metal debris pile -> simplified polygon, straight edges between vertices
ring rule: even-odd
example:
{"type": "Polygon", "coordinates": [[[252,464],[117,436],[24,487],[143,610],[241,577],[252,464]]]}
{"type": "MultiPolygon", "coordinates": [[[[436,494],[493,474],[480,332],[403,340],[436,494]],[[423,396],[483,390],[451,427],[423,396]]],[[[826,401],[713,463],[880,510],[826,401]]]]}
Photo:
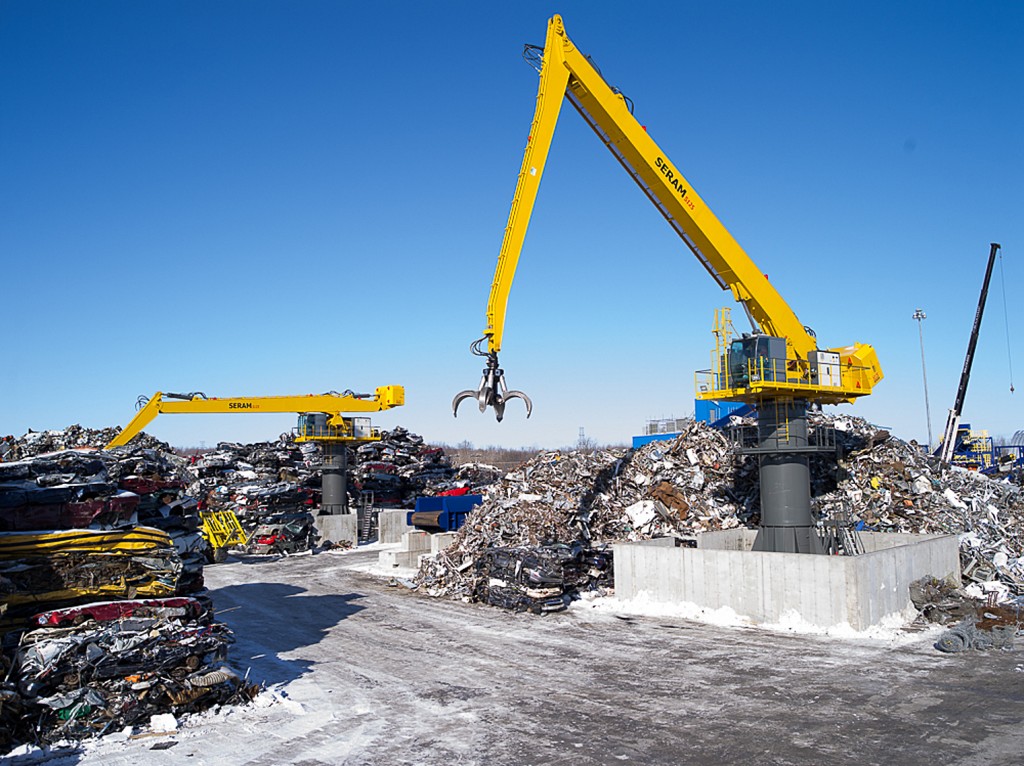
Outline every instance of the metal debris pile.
{"type": "Polygon", "coordinates": [[[1012,649],[1014,639],[1021,627],[1024,617],[1021,603],[1003,606],[992,603],[993,598],[979,599],[963,588],[944,580],[927,577],[910,584],[910,598],[920,614],[918,619],[951,627],[940,636],[934,648],[946,653],[956,653],[971,650],[1012,649]]]}
{"type": "Polygon", "coordinates": [[[264,545],[270,534],[265,528],[271,525],[292,525],[296,519],[302,519],[302,525],[312,527],[312,513],[320,504],[321,489],[319,472],[320,452],[315,444],[294,442],[289,435],[283,434],[277,441],[248,444],[220,442],[214,450],[195,456],[189,468],[191,480],[187,488],[188,494],[197,498],[200,510],[231,511],[237,516],[249,540],[247,551],[258,553],[310,550],[316,539],[315,535],[290,540],[287,545],[264,545]]]}
{"type": "Polygon", "coordinates": [[[187,460],[173,453],[169,446],[144,434],[127,446],[107,451],[99,448],[116,434],[116,429],[93,430],[74,425],[62,431],[30,432],[12,443],[5,462],[0,462],[0,532],[79,529],[116,530],[144,526],[166,531],[179,557],[181,587],[185,593],[202,588],[202,572],[207,546],[199,531],[200,524],[195,502],[178,496],[188,481],[187,460]]]}
{"type": "Polygon", "coordinates": [[[612,586],[612,556],[605,546],[593,548],[577,543],[571,545],[562,544],[495,548],[485,549],[476,561],[477,574],[475,600],[515,611],[529,611],[536,614],[564,610],[579,590],[612,586]]]}
{"type": "Polygon", "coordinates": [[[25,742],[43,746],[65,738],[74,740],[148,724],[153,715],[197,713],[216,705],[249,701],[259,690],[222,665],[232,636],[228,627],[214,621],[212,613],[199,599],[185,597],[98,603],[40,613],[33,621],[38,627],[22,634],[0,684],[0,753],[25,742]]]}
{"type": "Polygon", "coordinates": [[[965,583],[975,583],[975,593],[994,588],[1018,595],[1024,594],[1024,492],[1019,484],[956,467],[944,466],[914,443],[903,442],[857,417],[827,418],[834,427],[844,454],[834,471],[822,457],[812,463],[813,508],[824,518],[849,516],[860,527],[884,532],[956,534],[960,537],[961,568],[965,583]]]}
{"type": "Polygon", "coordinates": [[[247,444],[222,442],[214,449],[196,456],[189,467],[190,479],[187,489],[188,494],[198,499],[203,508],[232,511],[251,527],[268,515],[306,510],[319,504],[320,482],[315,466],[320,462],[319,450],[312,444],[297,444],[285,434],[278,441],[247,444]]]}
{"type": "MultiPolygon", "coordinates": [[[[189,468],[192,477],[186,491],[199,499],[201,509],[234,511],[251,537],[250,552],[295,552],[313,548],[317,536],[305,533],[321,503],[321,481],[322,449],[313,442],[296,443],[290,435],[284,433],[278,441],[242,445],[223,441],[213,450],[196,456],[189,468]]],[[[499,474],[496,468],[476,463],[454,469],[443,448],[426,445],[422,437],[399,427],[381,433],[381,439],[348,449],[347,487],[350,510],[362,507],[414,507],[416,498],[458,486],[478,486],[495,481],[499,474]]]]}
{"type": "Polygon", "coordinates": [[[313,516],[307,512],[287,514],[276,514],[267,518],[257,526],[250,537],[248,552],[258,554],[291,554],[312,549],[316,544],[318,535],[314,526],[313,516]]]}
{"type": "MultiPolygon", "coordinates": [[[[289,513],[318,506],[320,501],[322,451],[318,445],[308,442],[297,444],[286,434],[279,441],[245,445],[223,442],[214,450],[197,456],[190,469],[194,477],[187,490],[212,508],[233,510],[241,518],[257,518],[276,513],[289,513]]],[[[442,448],[426,445],[422,437],[398,426],[391,431],[381,431],[381,439],[349,450],[347,484],[350,506],[354,508],[363,494],[370,496],[373,505],[380,507],[413,507],[417,497],[459,485],[480,486],[495,480],[500,473],[494,467],[472,463],[455,470],[442,448]]]]}
{"type": "MultiPolygon", "coordinates": [[[[5,437],[2,457],[2,461],[14,461],[42,454],[84,448],[101,448],[110,442],[119,432],[119,428],[90,429],[74,423],[63,430],[29,431],[20,438],[16,439],[12,436],[5,437]]],[[[131,441],[131,450],[147,449],[171,452],[168,445],[145,433],[141,433],[131,441]]]]}
{"type": "MultiPolygon", "coordinates": [[[[351,460],[350,488],[358,495],[364,494],[372,498],[372,505],[380,507],[413,508],[417,497],[427,494],[432,495],[455,486],[459,481],[456,470],[442,447],[427,446],[422,437],[401,427],[388,431],[381,431],[381,441],[365,443],[354,450],[354,461],[351,460]]],[[[462,482],[474,475],[467,469],[462,482]]]]}
{"type": "MultiPolygon", "coordinates": [[[[423,562],[416,581],[430,595],[469,599],[479,599],[485,574],[478,562],[488,549],[582,543],[586,545],[674,536],[685,545],[703,532],[759,523],[757,459],[742,454],[718,431],[692,421],[679,436],[631,450],[601,450],[594,452],[544,452],[517,468],[492,485],[481,488],[486,500],[469,518],[447,550],[423,562]]],[[[816,413],[811,415],[811,428],[833,427],[841,457],[817,456],[811,457],[812,505],[817,518],[885,532],[958,534],[964,579],[974,596],[995,588],[1007,594],[1024,594],[1024,492],[1018,484],[939,464],[915,443],[904,442],[862,419],[816,413]]]]}
{"type": "Polygon", "coordinates": [[[188,595],[202,590],[206,543],[200,534],[196,500],[180,494],[189,481],[188,462],[164,444],[142,434],[128,446],[102,451],[117,429],[93,430],[73,426],[63,431],[31,432],[21,439],[5,438],[0,475],[0,627],[5,628],[0,689],[0,752],[21,743],[45,744],[59,738],[77,738],[132,724],[158,712],[187,712],[247,696],[251,689],[228,672],[205,664],[222,655],[231,635],[188,595]]]}
{"type": "MultiPolygon", "coordinates": [[[[723,434],[693,421],[684,432],[671,441],[651,443],[636,450],[601,450],[593,452],[544,452],[509,473],[497,483],[484,488],[485,500],[468,518],[449,547],[423,563],[416,580],[428,594],[474,600],[487,590],[489,564],[477,564],[493,548],[528,548],[541,555],[539,548],[556,544],[594,548],[606,542],[671,537],[690,542],[698,532],[739,526],[753,511],[748,500],[757,469],[735,455],[723,434]]],[[[580,580],[569,578],[568,595],[599,585],[601,569],[580,580]]]]}

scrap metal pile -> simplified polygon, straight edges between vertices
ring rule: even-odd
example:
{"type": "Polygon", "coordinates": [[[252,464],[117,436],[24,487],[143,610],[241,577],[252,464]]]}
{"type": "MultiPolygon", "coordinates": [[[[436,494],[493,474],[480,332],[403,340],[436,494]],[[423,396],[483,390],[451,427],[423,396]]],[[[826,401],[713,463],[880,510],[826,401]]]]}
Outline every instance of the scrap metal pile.
{"type": "Polygon", "coordinates": [[[381,440],[359,446],[354,452],[354,461],[350,460],[351,471],[350,486],[358,493],[372,493],[373,504],[380,507],[413,508],[417,498],[423,495],[434,495],[457,486],[467,486],[474,488],[488,484],[497,478],[497,471],[478,464],[470,464],[457,471],[442,447],[426,445],[422,437],[400,426],[390,431],[383,431],[381,440]]]}
{"type": "Polygon", "coordinates": [[[242,519],[256,520],[271,514],[307,510],[319,503],[320,483],[315,467],[320,461],[319,449],[313,444],[296,444],[283,434],[279,441],[248,444],[220,442],[215,449],[196,456],[189,468],[191,478],[186,492],[199,500],[203,507],[215,510],[231,510],[242,519]]]}
{"type": "Polygon", "coordinates": [[[250,701],[260,688],[243,680],[223,665],[232,635],[225,625],[215,622],[209,608],[194,597],[165,598],[96,603],[41,613],[32,620],[37,627],[22,634],[14,650],[5,654],[4,680],[0,684],[0,753],[24,743],[43,745],[66,739],[80,739],[147,723],[155,715],[197,713],[216,705],[250,701]]]}
{"type": "Polygon", "coordinates": [[[73,426],[63,431],[31,432],[21,439],[6,438],[0,470],[0,622],[4,631],[0,693],[0,751],[22,743],[45,743],[127,726],[160,712],[196,710],[247,693],[235,677],[205,664],[222,655],[230,636],[191,595],[203,589],[204,542],[194,499],[178,496],[190,479],[187,463],[164,444],[144,435],[125,447],[107,451],[98,448],[114,436],[115,429],[96,431],[73,426]]]}
{"type": "MultiPolygon", "coordinates": [[[[259,532],[265,525],[287,523],[298,518],[303,526],[312,526],[312,513],[320,503],[320,477],[316,468],[320,463],[320,452],[316,445],[309,443],[297,444],[286,434],[277,441],[248,444],[220,442],[215,449],[196,456],[189,468],[191,479],[186,489],[188,495],[197,498],[201,510],[228,511],[235,513],[251,540],[250,553],[285,552],[284,545],[272,549],[259,543],[265,536],[259,532]]],[[[307,551],[315,541],[315,534],[289,541],[287,552],[307,551]]]]}
{"type": "Polygon", "coordinates": [[[736,455],[723,435],[699,423],[690,423],[685,432],[671,441],[651,443],[637,450],[610,449],[591,452],[543,452],[485,489],[484,503],[471,513],[448,548],[424,562],[416,578],[421,588],[431,595],[484,601],[508,601],[515,608],[542,608],[549,595],[537,591],[520,566],[516,576],[494,576],[493,549],[521,549],[515,556],[524,562],[529,554],[545,560],[548,547],[560,544],[603,554],[600,566],[588,565],[580,576],[577,561],[561,577],[565,597],[609,582],[612,562],[601,546],[606,542],[671,537],[687,542],[702,531],[737,527],[754,514],[750,494],[756,490],[756,465],[736,455]],[[493,599],[494,579],[501,598],[493,599]]]}
{"type": "MultiPolygon", "coordinates": [[[[94,430],[75,425],[61,431],[30,432],[20,439],[5,436],[0,471],[0,531],[86,527],[115,528],[141,523],[169,531],[188,569],[201,569],[202,553],[209,553],[198,533],[198,510],[230,510],[236,514],[250,535],[261,525],[309,522],[320,503],[322,451],[315,442],[297,443],[286,433],[276,441],[247,444],[220,442],[216,448],[190,458],[179,457],[168,445],[142,432],[126,446],[107,451],[99,449],[117,434],[116,428],[94,430]],[[160,502],[162,492],[173,493],[171,514],[160,502]]],[[[416,498],[457,487],[481,488],[497,479],[497,469],[474,463],[456,469],[441,447],[426,446],[422,437],[401,427],[381,433],[382,439],[349,450],[348,488],[351,509],[364,498],[376,507],[414,507],[416,498]]]]}
{"type": "Polygon", "coordinates": [[[990,603],[991,597],[982,600],[973,596],[965,589],[949,582],[930,577],[926,577],[910,585],[911,600],[925,621],[945,625],[950,628],[938,638],[934,647],[946,653],[957,653],[971,650],[1012,649],[1014,639],[1024,623],[1024,604],[1002,605],[990,603]]]}
{"type": "MultiPolygon", "coordinates": [[[[193,477],[187,488],[188,494],[199,499],[201,509],[234,511],[251,537],[250,552],[259,553],[299,552],[313,548],[317,538],[311,522],[321,500],[322,449],[313,442],[297,443],[286,433],[276,442],[241,444],[222,442],[215,449],[196,457],[189,469],[193,477]]],[[[375,507],[414,508],[416,498],[424,494],[434,494],[455,486],[481,486],[498,478],[497,469],[474,464],[455,469],[442,448],[425,445],[423,438],[401,427],[381,432],[381,439],[349,450],[347,482],[350,509],[358,508],[365,502],[375,507]]]]}
{"type": "Polygon", "coordinates": [[[177,497],[189,478],[185,468],[187,461],[174,454],[167,445],[148,437],[141,438],[140,443],[107,451],[83,445],[99,443],[113,434],[113,429],[94,431],[74,426],[63,432],[31,433],[18,443],[16,451],[23,459],[0,463],[0,531],[60,530],[89,528],[103,530],[130,529],[140,526],[162,530],[169,536],[171,548],[177,553],[179,569],[178,592],[189,593],[203,588],[202,572],[207,546],[199,531],[200,524],[194,500],[177,497]],[[52,447],[58,451],[45,452],[52,447]]]}
{"type": "Polygon", "coordinates": [[[901,441],[857,417],[827,418],[834,427],[845,455],[839,462],[837,472],[830,472],[819,458],[813,465],[815,497],[811,503],[823,518],[847,514],[865,528],[886,532],[955,534],[959,536],[962,574],[966,584],[976,583],[975,593],[982,583],[1001,583],[1000,588],[1018,596],[1024,594],[1024,492],[1018,483],[956,467],[944,466],[913,443],[901,441]]]}
{"type": "MultiPolygon", "coordinates": [[[[543,452],[483,490],[485,502],[470,515],[449,548],[424,562],[415,580],[430,595],[483,601],[491,578],[485,561],[491,549],[532,548],[558,543],[583,546],[673,536],[685,544],[702,532],[756,524],[760,521],[756,458],[741,454],[721,432],[692,421],[679,436],[631,450],[601,450],[591,453],[543,452]]],[[[812,427],[835,427],[841,458],[815,457],[811,460],[813,507],[819,520],[837,519],[860,527],[888,532],[959,534],[965,583],[997,581],[1012,594],[1024,594],[1024,495],[1019,485],[940,464],[913,443],[902,442],[860,418],[812,415],[812,427]]],[[[576,589],[593,587],[584,581],[576,589]]]]}

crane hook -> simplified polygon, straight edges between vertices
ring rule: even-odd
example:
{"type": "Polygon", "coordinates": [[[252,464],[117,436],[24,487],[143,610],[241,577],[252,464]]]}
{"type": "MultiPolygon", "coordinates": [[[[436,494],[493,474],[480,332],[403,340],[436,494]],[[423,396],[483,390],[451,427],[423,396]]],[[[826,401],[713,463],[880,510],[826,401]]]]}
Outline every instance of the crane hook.
{"type": "Polygon", "coordinates": [[[474,353],[487,357],[487,365],[482,372],[482,376],[478,389],[474,390],[467,389],[456,394],[452,402],[453,416],[457,417],[457,411],[460,403],[466,399],[476,399],[481,413],[485,412],[488,405],[494,408],[497,421],[502,421],[506,404],[510,399],[520,399],[524,401],[527,411],[527,419],[532,414],[532,402],[526,394],[517,390],[508,390],[504,378],[504,371],[499,367],[496,353],[488,353],[480,352],[478,340],[471,347],[474,353]]]}

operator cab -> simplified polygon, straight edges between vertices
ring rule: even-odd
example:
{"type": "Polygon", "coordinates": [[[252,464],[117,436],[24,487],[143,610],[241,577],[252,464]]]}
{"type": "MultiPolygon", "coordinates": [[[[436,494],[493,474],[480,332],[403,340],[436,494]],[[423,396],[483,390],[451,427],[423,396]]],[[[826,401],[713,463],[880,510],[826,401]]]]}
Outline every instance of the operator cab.
{"type": "Polygon", "coordinates": [[[728,371],[731,387],[746,387],[753,381],[786,381],[786,346],[785,339],[764,334],[744,334],[741,338],[735,339],[730,344],[728,371]]]}

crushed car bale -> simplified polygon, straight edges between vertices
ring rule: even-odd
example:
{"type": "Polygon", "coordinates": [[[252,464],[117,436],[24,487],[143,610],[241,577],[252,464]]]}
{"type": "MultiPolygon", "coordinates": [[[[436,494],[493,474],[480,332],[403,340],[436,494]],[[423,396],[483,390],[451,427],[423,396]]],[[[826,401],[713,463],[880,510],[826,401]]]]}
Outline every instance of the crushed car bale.
{"type": "Polygon", "coordinates": [[[3,624],[15,625],[26,616],[47,605],[65,605],[101,598],[174,595],[181,592],[180,583],[182,564],[167,534],[163,531],[144,527],[106,531],[76,530],[30,533],[0,533],[0,589],[5,605],[3,624]]]}
{"type": "Polygon", "coordinates": [[[576,543],[572,545],[558,544],[535,546],[488,548],[476,560],[477,580],[475,600],[515,611],[530,611],[536,614],[564,610],[575,595],[583,588],[612,587],[611,554],[604,546],[593,548],[576,543]]]}
{"type": "Polygon", "coordinates": [[[74,424],[66,429],[29,433],[13,442],[0,467],[0,532],[81,529],[115,530],[146,526],[166,532],[180,561],[178,592],[193,592],[202,588],[202,570],[207,550],[194,500],[178,496],[191,478],[187,470],[188,460],[175,454],[168,445],[142,433],[129,445],[111,450],[101,449],[116,433],[116,429],[87,429],[74,424]]]}
{"type": "Polygon", "coordinates": [[[211,611],[197,599],[188,597],[89,604],[70,610],[56,610],[38,615],[33,621],[42,626],[22,633],[0,689],[0,752],[27,742],[41,747],[62,740],[76,740],[145,723],[156,715],[197,713],[219,704],[232,704],[251,700],[259,690],[223,665],[233,635],[226,626],[215,621],[211,611]]]}
{"type": "MultiPolygon", "coordinates": [[[[290,434],[282,434],[278,441],[249,444],[222,442],[215,449],[195,457],[189,470],[193,477],[186,492],[199,499],[200,509],[231,510],[236,514],[250,536],[270,537],[266,530],[256,532],[262,526],[283,524],[291,528],[302,513],[316,513],[320,505],[322,451],[316,443],[295,443],[290,434]]],[[[350,509],[368,505],[378,508],[413,508],[417,497],[435,494],[456,487],[478,487],[494,481],[501,474],[491,466],[475,464],[455,468],[442,448],[426,445],[422,437],[401,427],[381,432],[381,439],[349,449],[347,483],[350,509]]],[[[289,535],[288,550],[294,553],[299,535],[289,535]]],[[[250,550],[270,551],[266,545],[250,542],[250,550]]],[[[311,538],[298,550],[312,547],[315,539],[311,538]]]]}
{"type": "Polygon", "coordinates": [[[188,712],[252,697],[256,689],[220,666],[231,634],[191,595],[203,589],[204,539],[200,536],[196,501],[180,492],[192,478],[186,459],[174,454],[170,447],[143,434],[130,445],[107,451],[102,449],[117,429],[94,430],[73,426],[63,431],[31,432],[21,439],[4,439],[4,460],[0,465],[0,621],[5,629],[2,658],[4,679],[0,686],[0,753],[20,744],[49,744],[57,739],[80,738],[130,724],[163,711],[188,712]]]}

